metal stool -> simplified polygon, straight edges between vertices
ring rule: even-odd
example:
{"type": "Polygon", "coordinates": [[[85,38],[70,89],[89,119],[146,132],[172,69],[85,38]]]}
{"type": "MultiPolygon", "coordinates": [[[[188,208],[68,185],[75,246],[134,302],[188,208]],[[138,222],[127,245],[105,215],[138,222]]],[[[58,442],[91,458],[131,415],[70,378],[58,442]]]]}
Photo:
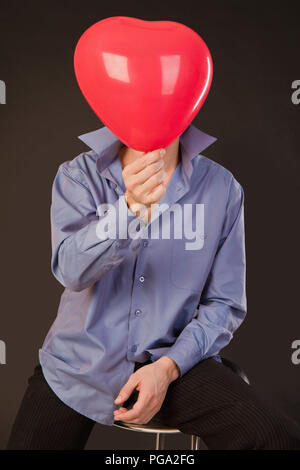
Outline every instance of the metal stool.
{"type": "MultiPolygon", "coordinates": [[[[113,425],[121,428],[125,428],[129,430],[134,431],[144,432],[156,434],[155,450],[164,450],[165,446],[165,438],[166,434],[172,434],[181,432],[178,428],[164,427],[163,426],[159,427],[150,426],[146,424],[137,424],[124,422],[120,421],[116,421],[113,425]]],[[[198,449],[199,443],[199,437],[192,435],[191,444],[191,449],[198,449]]]]}
{"type": "MultiPolygon", "coordinates": [[[[165,450],[165,438],[166,434],[170,434],[181,433],[179,429],[170,427],[160,426],[156,426],[145,424],[139,424],[129,423],[121,421],[115,421],[113,425],[118,427],[132,431],[145,432],[149,433],[156,434],[155,450],[165,450]]],[[[234,372],[238,374],[249,386],[250,382],[244,371],[241,368],[231,361],[225,358],[221,357],[222,363],[228,367],[234,372]]],[[[191,435],[190,444],[190,450],[199,450],[200,446],[200,437],[196,435],[191,435]]]]}

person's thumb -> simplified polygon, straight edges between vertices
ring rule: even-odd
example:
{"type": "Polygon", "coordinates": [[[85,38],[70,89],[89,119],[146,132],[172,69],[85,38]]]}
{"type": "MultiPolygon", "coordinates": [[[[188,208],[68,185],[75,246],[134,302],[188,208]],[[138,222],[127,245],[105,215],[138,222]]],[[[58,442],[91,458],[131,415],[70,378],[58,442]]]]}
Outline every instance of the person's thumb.
{"type": "Polygon", "coordinates": [[[130,377],[126,383],[121,389],[118,396],[117,397],[114,402],[117,404],[125,402],[129,397],[133,391],[135,387],[137,381],[130,377]]]}

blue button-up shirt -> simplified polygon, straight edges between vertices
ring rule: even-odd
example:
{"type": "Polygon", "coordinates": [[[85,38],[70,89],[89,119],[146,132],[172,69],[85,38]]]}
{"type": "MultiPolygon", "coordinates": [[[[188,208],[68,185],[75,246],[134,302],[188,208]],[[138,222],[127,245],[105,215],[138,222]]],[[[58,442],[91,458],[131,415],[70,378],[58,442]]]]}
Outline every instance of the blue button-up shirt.
{"type": "Polygon", "coordinates": [[[178,365],[182,376],[198,362],[208,357],[220,360],[218,354],[230,341],[234,332],[241,324],[246,314],[244,210],[244,193],[241,186],[229,170],[200,153],[217,139],[190,125],[179,138],[181,158],[161,199],[148,224],[144,223],[131,212],[126,203],[119,151],[123,144],[106,126],[78,137],[91,149],[60,165],[53,184],[51,211],[52,245],[52,273],[64,287],[56,318],[39,350],[39,359],[47,382],[61,400],[76,411],[98,422],[108,425],[114,424],[115,398],[134,370],[135,362],[154,361],[163,356],[171,357],[178,365]],[[113,215],[119,229],[102,231],[104,221],[108,225],[113,215]],[[128,236],[131,222],[136,223],[138,237],[128,236]],[[196,247],[190,248],[192,227],[197,239],[196,247]],[[190,229],[177,235],[183,220],[190,229]],[[170,228],[170,236],[162,236],[162,227],[170,228]],[[108,204],[105,210],[100,209],[104,203],[108,204]]]}

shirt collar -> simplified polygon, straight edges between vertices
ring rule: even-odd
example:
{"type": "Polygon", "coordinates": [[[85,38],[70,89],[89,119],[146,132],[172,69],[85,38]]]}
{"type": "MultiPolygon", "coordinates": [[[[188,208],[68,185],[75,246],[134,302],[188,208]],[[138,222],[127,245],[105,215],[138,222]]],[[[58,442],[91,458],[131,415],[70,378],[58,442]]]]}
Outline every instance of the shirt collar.
{"type": "MultiPolygon", "coordinates": [[[[113,161],[121,148],[124,144],[114,135],[110,129],[105,126],[97,130],[80,135],[77,137],[98,154],[96,165],[99,172],[103,172],[113,161]]],[[[182,163],[187,177],[190,178],[192,171],[192,166],[191,162],[195,156],[196,156],[217,140],[217,138],[207,134],[190,123],[183,133],[180,135],[179,139],[181,146],[182,163]]]]}

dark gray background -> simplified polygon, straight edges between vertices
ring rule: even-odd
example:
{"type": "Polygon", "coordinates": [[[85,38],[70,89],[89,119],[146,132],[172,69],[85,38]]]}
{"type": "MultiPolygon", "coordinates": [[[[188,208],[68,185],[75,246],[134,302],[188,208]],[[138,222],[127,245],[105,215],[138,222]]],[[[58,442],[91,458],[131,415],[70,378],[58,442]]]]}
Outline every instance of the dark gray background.
{"type": "MultiPolygon", "coordinates": [[[[7,344],[7,365],[0,365],[0,447],[4,448],[29,376],[38,360],[38,350],[55,317],[62,288],[51,274],[50,267],[51,250],[49,213],[52,182],[59,164],[74,157],[87,147],[75,137],[103,126],[80,92],[73,70],[73,52],[80,35],[95,22],[110,16],[131,16],[147,20],[171,20],[181,22],[197,31],[207,43],[214,61],[214,75],[212,87],[206,102],[193,123],[219,140],[203,153],[231,170],[244,189],[247,256],[247,282],[248,316],[231,343],[222,353],[244,368],[253,384],[267,397],[300,422],[300,367],[291,363],[291,341],[300,338],[298,255],[298,223],[299,161],[300,139],[298,134],[300,105],[293,105],[291,83],[300,78],[299,61],[299,1],[261,2],[219,1],[151,2],[51,1],[1,1],[0,13],[0,78],[7,84],[7,105],[0,105],[1,171],[1,302],[0,338],[7,344]]],[[[88,443],[87,449],[153,449],[154,438],[98,424],[88,443]]],[[[168,448],[187,448],[188,439],[184,435],[168,437],[168,448]]]]}

